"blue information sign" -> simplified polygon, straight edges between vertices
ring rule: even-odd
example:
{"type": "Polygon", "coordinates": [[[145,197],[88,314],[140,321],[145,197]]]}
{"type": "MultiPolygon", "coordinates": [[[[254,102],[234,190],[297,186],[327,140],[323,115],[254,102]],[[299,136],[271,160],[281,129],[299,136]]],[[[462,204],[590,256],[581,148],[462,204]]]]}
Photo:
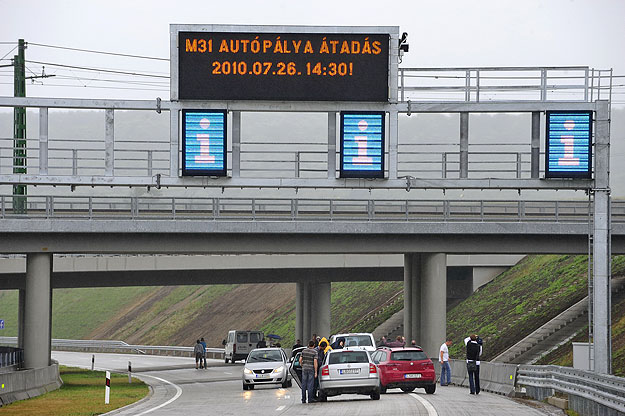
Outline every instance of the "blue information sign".
{"type": "Polygon", "coordinates": [[[4,321],[5,320],[0,320],[0,329],[4,329],[5,326],[4,321]]]}
{"type": "Polygon", "coordinates": [[[341,112],[341,147],[340,176],[347,178],[384,178],[385,124],[385,112],[341,112]]]}
{"type": "Polygon", "coordinates": [[[564,112],[558,111],[547,111],[545,174],[545,178],[592,178],[592,112],[586,111],[581,112],[573,111],[564,112]]]}
{"type": "Polygon", "coordinates": [[[227,166],[227,111],[205,111],[183,110],[182,147],[182,176],[226,176],[227,166]]]}

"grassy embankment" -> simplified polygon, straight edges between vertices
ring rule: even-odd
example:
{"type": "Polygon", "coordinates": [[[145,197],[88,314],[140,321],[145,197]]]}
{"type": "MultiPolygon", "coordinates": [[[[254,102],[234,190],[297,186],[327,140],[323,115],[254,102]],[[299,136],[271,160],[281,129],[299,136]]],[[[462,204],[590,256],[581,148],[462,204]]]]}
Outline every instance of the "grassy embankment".
{"type": "Polygon", "coordinates": [[[82,369],[60,366],[60,372],[64,385],[59,389],[32,399],[15,402],[3,407],[0,411],[1,415],[58,416],[88,416],[102,414],[138,401],[148,394],[148,386],[138,379],[133,378],[132,383],[128,383],[127,375],[111,374],[111,382],[110,401],[108,405],[104,405],[105,373],[100,371],[91,371],[82,369]]]}
{"type": "MultiPolygon", "coordinates": [[[[587,295],[587,256],[557,256],[528,256],[517,265],[501,275],[448,312],[448,321],[447,332],[456,342],[449,351],[452,356],[458,358],[463,356],[463,346],[461,341],[467,334],[478,333],[484,340],[484,358],[487,360],[494,357],[587,295]]],[[[620,371],[625,370],[623,355],[625,351],[625,318],[622,307],[614,304],[613,350],[615,358],[615,372],[618,364],[620,371]]],[[[625,256],[614,256],[612,266],[613,277],[625,274],[625,256]]],[[[572,357],[570,362],[560,361],[561,364],[572,365],[572,357]]]]}

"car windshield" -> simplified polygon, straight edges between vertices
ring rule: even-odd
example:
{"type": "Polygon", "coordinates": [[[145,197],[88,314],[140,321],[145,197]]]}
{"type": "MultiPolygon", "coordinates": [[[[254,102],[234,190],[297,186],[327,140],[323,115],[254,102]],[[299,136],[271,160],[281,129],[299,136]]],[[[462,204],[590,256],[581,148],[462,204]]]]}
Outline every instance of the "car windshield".
{"type": "Polygon", "coordinates": [[[397,351],[391,353],[391,361],[414,361],[427,360],[428,358],[426,354],[422,351],[408,350],[406,351],[397,351]]]}
{"type": "Polygon", "coordinates": [[[371,339],[371,337],[366,335],[356,335],[352,336],[344,336],[345,340],[345,346],[349,347],[352,346],[373,346],[371,339]]]}
{"type": "Polygon", "coordinates": [[[282,357],[279,351],[271,350],[261,350],[259,351],[252,351],[249,355],[247,361],[248,363],[257,362],[271,362],[282,361],[282,357]]]}
{"type": "Polygon", "coordinates": [[[345,351],[343,352],[332,352],[329,357],[329,364],[355,363],[367,363],[368,361],[367,352],[363,351],[345,351]]]}

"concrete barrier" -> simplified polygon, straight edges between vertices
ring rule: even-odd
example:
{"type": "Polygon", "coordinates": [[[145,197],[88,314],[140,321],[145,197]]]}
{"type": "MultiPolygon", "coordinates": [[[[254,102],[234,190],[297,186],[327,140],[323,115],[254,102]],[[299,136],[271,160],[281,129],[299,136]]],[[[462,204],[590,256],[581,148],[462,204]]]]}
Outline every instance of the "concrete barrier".
{"type": "MultiPolygon", "coordinates": [[[[517,365],[513,364],[504,364],[481,361],[480,370],[480,388],[485,391],[510,396],[514,395],[517,369],[517,365]]],[[[450,360],[451,374],[451,380],[452,384],[460,386],[469,387],[468,373],[466,367],[466,361],[462,360],[454,360],[450,360]]],[[[434,361],[435,368],[438,381],[440,378],[440,362],[434,361]]]]}
{"type": "Polygon", "coordinates": [[[58,363],[54,362],[51,366],[35,369],[29,369],[4,373],[0,373],[0,407],[16,401],[35,397],[57,389],[63,384],[59,374],[58,363]]]}

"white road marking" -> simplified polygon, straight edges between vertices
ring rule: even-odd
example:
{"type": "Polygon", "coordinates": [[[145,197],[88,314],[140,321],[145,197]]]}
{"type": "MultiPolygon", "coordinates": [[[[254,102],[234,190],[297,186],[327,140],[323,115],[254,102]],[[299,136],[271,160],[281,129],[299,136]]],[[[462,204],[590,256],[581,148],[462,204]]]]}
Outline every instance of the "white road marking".
{"type": "Polygon", "coordinates": [[[232,373],[230,372],[224,372],[224,374],[232,375],[232,373]]]}
{"type": "Polygon", "coordinates": [[[180,397],[182,393],[182,389],[180,387],[173,383],[167,380],[158,377],[147,375],[142,374],[141,377],[150,377],[163,382],[171,385],[175,387],[177,391],[176,395],[172,398],[164,403],[161,404],[155,407],[138,414],[135,416],[141,416],[163,407],[171,403],[176,400],[180,397]]]}
{"type": "Polygon", "coordinates": [[[438,414],[436,410],[432,405],[430,402],[423,398],[419,395],[414,393],[411,393],[411,397],[412,396],[420,402],[425,408],[428,413],[429,416],[438,416],[438,414]]]}
{"type": "Polygon", "coordinates": [[[276,411],[278,411],[278,412],[284,409],[285,407],[283,404],[281,407],[280,405],[277,409],[276,407],[276,411]]]}

